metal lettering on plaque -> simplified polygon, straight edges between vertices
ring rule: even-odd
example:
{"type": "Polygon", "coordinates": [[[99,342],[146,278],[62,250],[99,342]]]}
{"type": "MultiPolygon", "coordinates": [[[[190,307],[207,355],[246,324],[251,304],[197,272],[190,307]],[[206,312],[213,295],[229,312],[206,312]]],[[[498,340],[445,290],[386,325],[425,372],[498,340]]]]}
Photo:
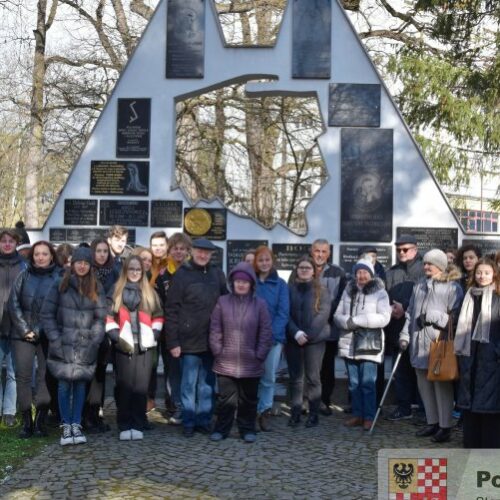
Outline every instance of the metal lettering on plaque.
{"type": "Polygon", "coordinates": [[[332,13],[331,0],[293,0],[292,51],[292,78],[328,79],[331,75],[331,22],[332,13]]]}
{"type": "Polygon", "coordinates": [[[227,209],[195,208],[186,208],[184,211],[184,231],[189,235],[194,238],[202,237],[213,240],[226,240],[227,216],[227,209]]]}
{"type": "Polygon", "coordinates": [[[448,248],[456,249],[458,245],[458,229],[456,228],[406,227],[396,227],[396,238],[403,234],[412,234],[417,240],[417,246],[420,252],[423,253],[433,248],[438,248],[444,251],[448,248]]]}
{"type": "Polygon", "coordinates": [[[97,206],[98,202],[97,200],[81,199],[65,199],[64,206],[64,225],[97,225],[97,206]]]}
{"type": "Polygon", "coordinates": [[[150,227],[182,227],[182,211],[183,205],[182,201],[170,200],[151,200],[151,218],[150,227]]]}
{"type": "Polygon", "coordinates": [[[390,242],[392,238],[393,196],[393,129],[341,129],[341,240],[349,242],[390,242]]]}
{"type": "Polygon", "coordinates": [[[100,225],[109,226],[116,224],[126,226],[142,226],[140,227],[148,226],[149,218],[149,202],[146,200],[142,201],[118,200],[100,200],[100,212],[99,223],[100,225]]]}
{"type": "Polygon", "coordinates": [[[381,86],[378,84],[330,84],[329,89],[329,126],[344,127],[380,127],[381,86]]]}
{"type": "Polygon", "coordinates": [[[204,47],[205,25],[205,0],[169,0],[167,10],[167,47],[166,78],[204,78],[204,47]]]}
{"type": "Polygon", "coordinates": [[[112,195],[125,196],[147,196],[149,192],[149,162],[139,161],[91,161],[91,176],[90,195],[96,195],[107,196],[112,195]]]}

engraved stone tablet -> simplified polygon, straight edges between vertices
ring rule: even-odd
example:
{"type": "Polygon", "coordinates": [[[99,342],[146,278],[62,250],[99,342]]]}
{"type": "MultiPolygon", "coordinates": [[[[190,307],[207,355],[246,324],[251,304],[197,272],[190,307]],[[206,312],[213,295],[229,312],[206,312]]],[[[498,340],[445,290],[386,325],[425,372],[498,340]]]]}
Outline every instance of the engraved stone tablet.
{"type": "Polygon", "coordinates": [[[357,242],[390,242],[392,238],[393,192],[393,129],[341,129],[341,240],[357,242]]]}
{"type": "Polygon", "coordinates": [[[151,203],[151,220],[150,227],[182,227],[182,211],[183,205],[182,201],[170,200],[153,200],[151,203]]]}
{"type": "Polygon", "coordinates": [[[166,78],[204,78],[204,46],[205,24],[205,0],[169,0],[167,10],[167,49],[166,78]]]}
{"type": "Polygon", "coordinates": [[[193,238],[199,238],[201,237],[213,240],[226,240],[227,214],[227,209],[197,208],[184,208],[184,232],[193,238]]]}
{"type": "MultiPolygon", "coordinates": [[[[49,240],[54,243],[61,243],[65,242],[75,244],[83,242],[91,243],[94,239],[101,238],[107,238],[108,234],[108,228],[49,228],[49,240]]],[[[136,240],[136,234],[135,229],[128,228],[127,244],[134,244],[136,240]]]]}
{"type": "Polygon", "coordinates": [[[64,205],[64,225],[97,225],[97,200],[81,199],[66,199],[64,205]]]}
{"type": "Polygon", "coordinates": [[[111,195],[144,196],[148,196],[149,190],[149,162],[139,161],[91,161],[91,179],[90,194],[107,196],[111,195]]]}
{"type": "Polygon", "coordinates": [[[99,224],[105,226],[117,225],[130,226],[148,226],[149,216],[149,203],[147,200],[141,201],[117,200],[100,200],[100,211],[99,224]]]}
{"type": "MultiPolygon", "coordinates": [[[[340,255],[339,264],[347,273],[351,273],[353,265],[359,260],[360,256],[359,252],[365,245],[340,245],[340,255]]],[[[373,245],[377,250],[377,261],[381,263],[386,270],[392,266],[392,247],[385,245],[373,245]]]]}
{"type": "Polygon", "coordinates": [[[224,252],[223,248],[219,247],[217,247],[217,249],[213,251],[212,257],[211,258],[210,263],[216,267],[223,269],[224,253],[224,252]]]}
{"type": "Polygon", "coordinates": [[[329,89],[329,126],[344,127],[380,127],[380,111],[381,89],[379,84],[330,84],[329,89]]]}
{"type": "Polygon", "coordinates": [[[436,228],[414,227],[396,227],[396,239],[402,234],[410,234],[415,236],[417,240],[417,247],[422,254],[433,248],[438,248],[444,251],[445,249],[450,248],[456,249],[458,246],[458,228],[436,228]]]}
{"type": "Polygon", "coordinates": [[[482,250],[483,257],[489,254],[494,254],[500,250],[500,238],[495,239],[462,239],[462,245],[472,244],[476,246],[482,250]]]}
{"type": "MultiPolygon", "coordinates": [[[[310,255],[311,244],[272,244],[272,250],[276,257],[276,268],[280,270],[293,270],[297,262],[302,256],[306,254],[310,255]]],[[[333,249],[333,245],[330,245],[330,252],[329,263],[332,263],[333,249]]]]}
{"type": "Polygon", "coordinates": [[[292,51],[292,78],[330,78],[331,72],[331,0],[293,0],[292,51]]]}
{"type": "Polygon", "coordinates": [[[150,145],[150,133],[151,123],[150,119],[151,111],[151,102],[150,98],[132,99],[119,98],[118,103],[117,134],[116,151],[117,158],[145,158],[149,157],[150,145]]]}
{"type": "Polygon", "coordinates": [[[226,264],[227,273],[234,268],[238,263],[242,261],[246,253],[250,250],[255,250],[258,246],[263,245],[268,245],[268,240],[227,240],[226,249],[227,247],[226,264]]]}

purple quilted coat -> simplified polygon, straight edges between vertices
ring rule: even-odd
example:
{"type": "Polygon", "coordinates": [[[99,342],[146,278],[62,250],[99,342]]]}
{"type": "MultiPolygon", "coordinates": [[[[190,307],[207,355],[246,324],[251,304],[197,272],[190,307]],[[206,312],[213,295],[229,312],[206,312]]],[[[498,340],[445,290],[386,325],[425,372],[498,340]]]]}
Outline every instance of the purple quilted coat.
{"type": "Polygon", "coordinates": [[[272,325],[267,306],[264,300],[254,296],[253,290],[256,282],[256,277],[252,267],[246,263],[240,263],[229,273],[229,280],[231,291],[228,295],[220,296],[211,316],[209,341],[209,345],[214,357],[213,371],[218,374],[238,378],[260,377],[263,372],[263,365],[272,344],[272,325]],[[235,295],[232,291],[232,275],[237,271],[244,271],[253,278],[252,290],[248,295],[242,296],[235,295]]]}

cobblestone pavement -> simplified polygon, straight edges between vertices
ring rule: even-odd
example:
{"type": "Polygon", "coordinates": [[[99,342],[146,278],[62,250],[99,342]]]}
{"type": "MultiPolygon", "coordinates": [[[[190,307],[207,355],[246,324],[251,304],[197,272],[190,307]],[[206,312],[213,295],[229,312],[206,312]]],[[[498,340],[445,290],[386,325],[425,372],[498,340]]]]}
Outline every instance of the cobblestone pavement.
{"type": "MultiPolygon", "coordinates": [[[[372,436],[358,428],[350,429],[342,425],[345,414],[339,411],[328,417],[321,417],[319,428],[287,428],[287,416],[281,415],[272,418],[273,432],[259,434],[256,444],[244,444],[234,428],[231,437],[220,443],[212,443],[206,435],[196,434],[191,438],[184,438],[179,427],[168,425],[159,410],[150,413],[150,420],[155,423],[155,428],[147,432],[143,441],[119,442],[115,428],[104,435],[88,435],[88,445],[62,447],[56,442],[14,473],[0,488],[0,499],[61,499],[65,498],[110,499],[196,498],[281,499],[363,499],[376,498],[377,452],[382,448],[461,447],[461,436],[458,431],[454,432],[452,442],[445,445],[430,444],[430,440],[413,437],[417,426],[415,419],[398,422],[390,422],[380,419],[372,436]]],[[[107,419],[112,420],[113,407],[107,403],[107,419]]]]}

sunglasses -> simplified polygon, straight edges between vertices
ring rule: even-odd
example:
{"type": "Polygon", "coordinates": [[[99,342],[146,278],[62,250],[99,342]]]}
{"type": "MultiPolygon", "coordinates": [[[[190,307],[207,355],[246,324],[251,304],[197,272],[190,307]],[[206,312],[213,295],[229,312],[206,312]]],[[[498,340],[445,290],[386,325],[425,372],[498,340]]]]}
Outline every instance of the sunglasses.
{"type": "Polygon", "coordinates": [[[406,247],[396,248],[396,252],[398,253],[402,253],[406,254],[409,251],[415,248],[414,246],[410,247],[406,247]]]}

